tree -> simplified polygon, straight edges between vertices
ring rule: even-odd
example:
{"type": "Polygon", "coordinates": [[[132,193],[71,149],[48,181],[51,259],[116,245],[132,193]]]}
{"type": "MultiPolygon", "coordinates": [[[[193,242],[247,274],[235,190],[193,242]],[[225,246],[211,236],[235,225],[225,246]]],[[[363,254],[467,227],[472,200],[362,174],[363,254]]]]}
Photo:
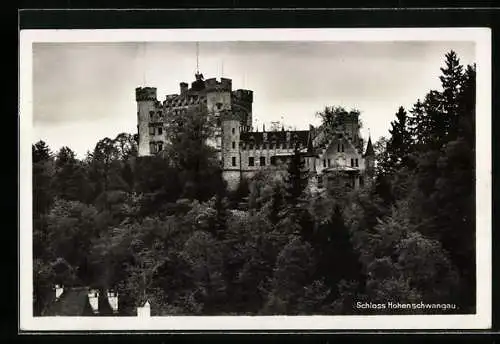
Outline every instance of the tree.
{"type": "Polygon", "coordinates": [[[169,143],[165,149],[165,155],[180,172],[180,181],[183,188],[183,193],[182,197],[190,199],[196,199],[205,201],[211,198],[222,184],[221,179],[220,167],[214,149],[207,144],[214,130],[214,119],[204,110],[198,107],[194,107],[188,109],[185,113],[179,114],[173,114],[168,118],[167,135],[169,138],[169,143]]]}
{"type": "Polygon", "coordinates": [[[297,205],[301,196],[305,189],[308,184],[308,177],[307,172],[304,167],[304,159],[300,152],[299,147],[295,146],[293,154],[287,167],[287,173],[285,177],[285,184],[287,196],[286,199],[288,205],[293,206],[297,205]]]}
{"type": "Polygon", "coordinates": [[[47,144],[42,140],[40,140],[32,146],[32,162],[35,164],[41,162],[46,161],[50,159],[52,155],[51,151],[47,144]]]}
{"type": "Polygon", "coordinates": [[[304,287],[312,283],[312,277],[314,270],[315,264],[312,247],[307,243],[304,242],[298,237],[294,235],[278,255],[275,266],[271,283],[271,288],[267,297],[267,301],[263,309],[263,314],[285,314],[289,315],[293,314],[297,314],[297,306],[298,302],[303,296],[304,287]]]}
{"type": "Polygon", "coordinates": [[[91,273],[88,269],[88,253],[90,249],[92,240],[102,231],[105,224],[99,224],[97,211],[93,206],[87,205],[77,201],[69,201],[60,199],[55,202],[47,217],[47,222],[48,242],[50,246],[46,249],[50,252],[51,259],[62,258],[68,262],[71,267],[77,269],[79,277],[84,281],[89,281],[91,273]]]}
{"type": "Polygon", "coordinates": [[[451,51],[445,55],[445,67],[441,69],[442,74],[440,77],[443,89],[443,110],[448,122],[445,125],[445,131],[449,140],[452,140],[456,138],[458,133],[459,109],[460,106],[459,99],[464,79],[464,73],[463,68],[458,57],[454,51],[451,51]]]}
{"type": "MultiPolygon", "coordinates": [[[[35,221],[39,220],[40,216],[48,211],[52,203],[54,195],[52,187],[52,179],[54,175],[54,166],[51,151],[44,141],[40,141],[32,146],[33,174],[33,214],[35,221]]],[[[35,222],[35,228],[38,228],[37,224],[35,222]]]]}
{"type": "Polygon", "coordinates": [[[396,114],[396,120],[391,122],[391,129],[388,130],[391,135],[386,147],[387,159],[382,163],[385,164],[384,169],[387,172],[398,170],[403,167],[409,167],[409,155],[411,150],[412,142],[411,134],[409,130],[407,118],[407,114],[404,108],[401,106],[396,114]]]}
{"type": "Polygon", "coordinates": [[[86,197],[87,191],[85,187],[86,183],[86,177],[85,172],[80,162],[76,157],[74,152],[69,147],[62,147],[56,155],[55,166],[55,173],[53,183],[53,188],[56,195],[60,198],[71,201],[86,201],[86,197]]]}

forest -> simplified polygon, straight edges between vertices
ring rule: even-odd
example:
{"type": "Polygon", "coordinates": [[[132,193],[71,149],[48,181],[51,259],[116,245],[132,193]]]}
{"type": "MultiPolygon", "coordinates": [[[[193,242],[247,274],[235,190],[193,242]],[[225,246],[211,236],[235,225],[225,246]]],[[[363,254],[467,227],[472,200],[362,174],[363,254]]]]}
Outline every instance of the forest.
{"type": "MultiPolygon", "coordinates": [[[[446,53],[440,73],[441,88],[419,96],[411,108],[397,108],[388,135],[375,142],[376,170],[372,182],[359,189],[350,189],[331,182],[321,193],[309,190],[300,154],[296,153],[282,173],[264,170],[232,192],[228,191],[213,150],[204,143],[211,126],[205,117],[193,112],[171,127],[171,141],[160,155],[138,158],[134,134],[121,133],[113,139],[103,138],[82,160],[67,146],[55,152],[42,140],[33,145],[33,246],[34,316],[41,315],[50,302],[54,285],[85,286],[119,292],[119,314],[135,316],[137,307],[149,299],[152,315],[310,315],[475,313],[476,282],[475,239],[475,65],[462,65],[456,52],[446,53]],[[448,309],[376,309],[355,307],[357,303],[428,303],[457,305],[448,309]]],[[[320,112],[324,127],[342,109],[332,106],[320,112]]]]}

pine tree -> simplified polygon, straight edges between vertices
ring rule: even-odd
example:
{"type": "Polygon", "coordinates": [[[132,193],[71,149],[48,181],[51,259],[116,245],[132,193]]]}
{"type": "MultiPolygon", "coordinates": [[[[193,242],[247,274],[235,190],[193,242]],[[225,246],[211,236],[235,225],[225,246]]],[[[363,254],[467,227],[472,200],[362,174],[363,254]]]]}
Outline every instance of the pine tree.
{"type": "Polygon", "coordinates": [[[458,122],[459,112],[458,114],[459,105],[458,101],[463,83],[464,76],[463,71],[463,67],[460,63],[459,59],[454,51],[451,51],[445,55],[446,59],[445,61],[446,67],[441,69],[442,74],[440,77],[443,89],[442,96],[443,106],[442,108],[446,121],[443,128],[449,140],[453,140],[457,135],[458,122]]]}
{"type": "Polygon", "coordinates": [[[288,165],[285,181],[287,195],[286,200],[288,205],[298,205],[300,198],[308,183],[308,177],[304,168],[304,160],[301,154],[298,146],[295,146],[294,153],[288,165]]]}
{"type": "Polygon", "coordinates": [[[389,131],[391,135],[386,147],[388,156],[386,161],[383,162],[386,164],[385,169],[388,171],[394,171],[399,169],[404,166],[408,168],[409,162],[409,154],[411,150],[412,140],[407,118],[407,114],[404,108],[401,106],[396,114],[396,120],[391,122],[392,127],[389,131]]]}
{"type": "Polygon", "coordinates": [[[49,147],[48,146],[43,140],[40,140],[32,146],[32,161],[34,164],[39,162],[46,161],[50,159],[52,154],[49,147]]]}
{"type": "Polygon", "coordinates": [[[279,221],[281,228],[287,228],[290,233],[302,233],[304,222],[307,222],[307,211],[304,209],[302,195],[308,183],[308,178],[307,173],[304,168],[304,161],[299,149],[298,145],[295,145],[294,153],[289,162],[285,179],[285,193],[283,210],[279,214],[280,219],[279,221]]]}
{"type": "Polygon", "coordinates": [[[54,172],[52,154],[49,148],[44,141],[40,141],[32,146],[33,172],[33,214],[36,220],[41,214],[45,214],[50,208],[54,195],[51,183],[54,172]]]}
{"type": "Polygon", "coordinates": [[[409,118],[409,122],[410,132],[418,150],[423,150],[425,146],[428,142],[430,129],[431,127],[430,118],[425,111],[424,104],[419,98],[410,111],[411,116],[409,118]]]}

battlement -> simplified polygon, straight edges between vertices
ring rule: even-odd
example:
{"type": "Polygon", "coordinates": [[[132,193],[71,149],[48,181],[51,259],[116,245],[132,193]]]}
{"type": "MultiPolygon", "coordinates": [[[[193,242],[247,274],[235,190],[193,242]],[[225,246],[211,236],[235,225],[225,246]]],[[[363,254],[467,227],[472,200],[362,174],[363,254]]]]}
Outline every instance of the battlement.
{"type": "Polygon", "coordinates": [[[146,101],[150,100],[153,101],[157,101],[157,88],[153,87],[138,87],[135,89],[136,97],[136,101],[146,101]]]}
{"type": "Polygon", "coordinates": [[[227,78],[221,78],[218,82],[216,78],[210,78],[205,80],[205,88],[207,92],[214,91],[227,91],[231,92],[232,88],[232,80],[227,78]]]}
{"type": "Polygon", "coordinates": [[[238,89],[232,92],[233,99],[234,98],[239,101],[247,102],[252,103],[253,101],[253,91],[249,90],[242,89],[238,89]]]}

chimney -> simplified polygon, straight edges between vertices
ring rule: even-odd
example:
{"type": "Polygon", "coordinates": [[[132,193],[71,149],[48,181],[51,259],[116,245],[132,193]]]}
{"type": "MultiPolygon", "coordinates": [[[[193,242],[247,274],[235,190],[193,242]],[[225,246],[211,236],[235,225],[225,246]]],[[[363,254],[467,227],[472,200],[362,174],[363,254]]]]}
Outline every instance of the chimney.
{"type": "Polygon", "coordinates": [[[56,284],[55,286],[56,300],[58,300],[63,293],[64,291],[63,287],[60,285],[56,284]]]}
{"type": "Polygon", "coordinates": [[[150,305],[149,301],[146,301],[143,307],[138,307],[137,310],[137,316],[140,317],[150,317],[150,305]]]}
{"type": "Polygon", "coordinates": [[[90,305],[94,314],[98,314],[99,312],[98,307],[99,295],[99,291],[97,290],[92,290],[88,292],[88,297],[90,305]]]}
{"type": "Polygon", "coordinates": [[[181,82],[180,85],[180,93],[181,95],[186,93],[188,90],[188,84],[184,82],[181,82]]]}
{"type": "Polygon", "coordinates": [[[107,294],[108,303],[115,314],[118,313],[118,293],[112,291],[108,291],[107,294]]]}

